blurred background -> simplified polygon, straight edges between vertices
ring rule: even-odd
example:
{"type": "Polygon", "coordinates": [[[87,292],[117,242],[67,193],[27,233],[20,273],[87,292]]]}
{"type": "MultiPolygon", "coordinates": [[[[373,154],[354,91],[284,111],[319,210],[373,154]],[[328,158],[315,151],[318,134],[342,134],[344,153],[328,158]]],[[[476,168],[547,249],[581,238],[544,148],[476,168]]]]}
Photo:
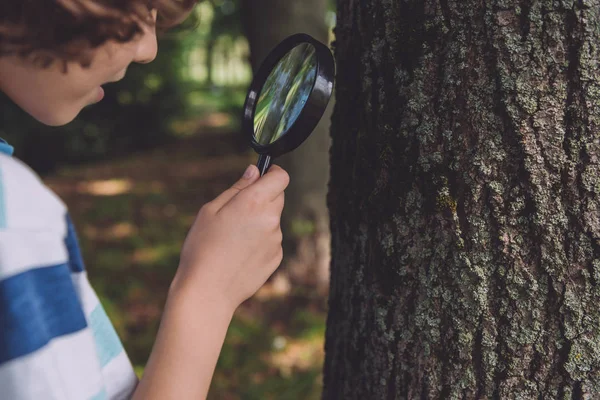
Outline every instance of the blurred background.
{"type": "MultiPolygon", "coordinates": [[[[104,101],[87,109],[73,123],[61,128],[44,127],[22,112],[5,97],[0,97],[3,124],[0,135],[15,147],[15,156],[29,164],[68,205],[79,234],[90,279],[123,341],[138,374],[142,373],[154,340],[169,285],[177,267],[182,243],[200,207],[229,187],[256,158],[239,129],[242,105],[254,71],[277,43],[291,34],[305,32],[325,43],[332,43],[335,12],[333,0],[204,0],[184,25],[161,35],[158,57],[151,65],[132,65],[123,81],[106,86],[104,101]]],[[[284,217],[285,257],[283,265],[255,297],[241,306],[230,327],[209,395],[210,399],[320,399],[328,283],[329,249],[328,219],[325,202],[329,167],[328,159],[330,106],[311,138],[292,154],[276,161],[289,171],[292,182],[287,192],[284,217]]]]}

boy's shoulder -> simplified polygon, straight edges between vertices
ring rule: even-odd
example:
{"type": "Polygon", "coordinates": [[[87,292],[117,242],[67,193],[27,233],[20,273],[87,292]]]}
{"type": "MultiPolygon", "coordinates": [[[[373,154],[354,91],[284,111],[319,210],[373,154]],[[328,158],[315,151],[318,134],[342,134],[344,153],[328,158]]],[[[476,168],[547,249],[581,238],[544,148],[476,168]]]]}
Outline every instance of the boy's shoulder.
{"type": "Polygon", "coordinates": [[[0,153],[0,230],[36,231],[45,230],[58,230],[63,232],[66,228],[65,223],[66,207],[62,200],[42,182],[41,178],[28,166],[16,158],[0,153]]]}

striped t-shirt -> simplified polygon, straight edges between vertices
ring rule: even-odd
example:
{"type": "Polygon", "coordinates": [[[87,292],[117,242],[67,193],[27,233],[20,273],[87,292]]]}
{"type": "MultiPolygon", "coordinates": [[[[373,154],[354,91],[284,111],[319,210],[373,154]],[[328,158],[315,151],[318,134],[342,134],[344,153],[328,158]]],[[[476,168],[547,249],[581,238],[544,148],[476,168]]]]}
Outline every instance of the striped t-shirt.
{"type": "Polygon", "coordinates": [[[26,165],[12,157],[12,148],[0,138],[0,399],[13,400],[37,399],[50,400],[85,400],[128,399],[137,385],[137,379],[130,362],[116,333],[88,280],[80,252],[74,228],[64,204],[26,165]]]}

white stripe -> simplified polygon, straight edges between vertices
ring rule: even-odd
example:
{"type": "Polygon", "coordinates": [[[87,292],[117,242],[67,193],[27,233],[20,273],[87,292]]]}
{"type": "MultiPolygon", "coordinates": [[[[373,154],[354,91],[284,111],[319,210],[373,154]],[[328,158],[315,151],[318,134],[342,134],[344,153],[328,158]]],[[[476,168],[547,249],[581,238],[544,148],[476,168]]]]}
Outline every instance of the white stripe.
{"type": "Polygon", "coordinates": [[[64,243],[64,237],[59,230],[49,231],[32,231],[26,232],[9,230],[7,231],[0,231],[0,281],[14,275],[21,273],[33,268],[54,266],[60,264],[65,264],[68,260],[68,252],[64,243]]]}
{"type": "Polygon", "coordinates": [[[90,330],[86,329],[72,334],[53,339],[48,345],[37,351],[28,355],[8,362],[0,366],[0,395],[1,399],[20,400],[75,400],[88,399],[95,395],[102,390],[103,382],[102,376],[96,355],[93,339],[90,330]]]}
{"type": "Polygon", "coordinates": [[[130,399],[137,385],[138,379],[134,371],[126,352],[123,351],[106,365],[102,371],[106,385],[107,398],[113,400],[121,400],[130,399]]]}
{"type": "Polygon", "coordinates": [[[21,162],[11,157],[0,155],[0,166],[3,176],[4,201],[6,217],[6,230],[0,230],[0,280],[24,272],[29,269],[66,263],[68,259],[68,252],[64,243],[67,231],[65,218],[66,214],[66,208],[63,202],[43,184],[37,175],[21,162]]]}
{"type": "Polygon", "coordinates": [[[0,167],[3,171],[3,179],[5,198],[5,204],[7,216],[7,229],[26,230],[59,230],[59,234],[64,237],[66,233],[66,226],[65,222],[66,206],[50,189],[46,187],[38,176],[26,165],[14,158],[4,155],[0,155],[0,167]]]}
{"type": "Polygon", "coordinates": [[[96,293],[89,282],[86,270],[81,272],[76,272],[71,274],[72,280],[77,293],[79,297],[82,308],[88,322],[89,324],[89,317],[92,312],[100,303],[96,293]]]}

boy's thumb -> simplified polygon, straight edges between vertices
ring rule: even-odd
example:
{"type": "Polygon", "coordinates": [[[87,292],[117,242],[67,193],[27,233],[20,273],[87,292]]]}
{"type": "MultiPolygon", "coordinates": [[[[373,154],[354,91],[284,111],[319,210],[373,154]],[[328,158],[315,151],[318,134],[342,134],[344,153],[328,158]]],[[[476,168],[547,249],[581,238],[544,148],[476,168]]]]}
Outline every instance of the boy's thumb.
{"type": "Polygon", "coordinates": [[[253,181],[254,179],[253,178],[257,177],[259,173],[259,172],[258,168],[254,165],[249,165],[245,172],[244,173],[240,182],[243,181],[249,181],[247,180],[253,181]]]}
{"type": "Polygon", "coordinates": [[[259,172],[258,168],[254,165],[250,165],[246,170],[243,175],[241,179],[240,179],[228,189],[219,196],[212,202],[217,205],[219,210],[241,191],[256,181],[259,176],[259,172]]]}

